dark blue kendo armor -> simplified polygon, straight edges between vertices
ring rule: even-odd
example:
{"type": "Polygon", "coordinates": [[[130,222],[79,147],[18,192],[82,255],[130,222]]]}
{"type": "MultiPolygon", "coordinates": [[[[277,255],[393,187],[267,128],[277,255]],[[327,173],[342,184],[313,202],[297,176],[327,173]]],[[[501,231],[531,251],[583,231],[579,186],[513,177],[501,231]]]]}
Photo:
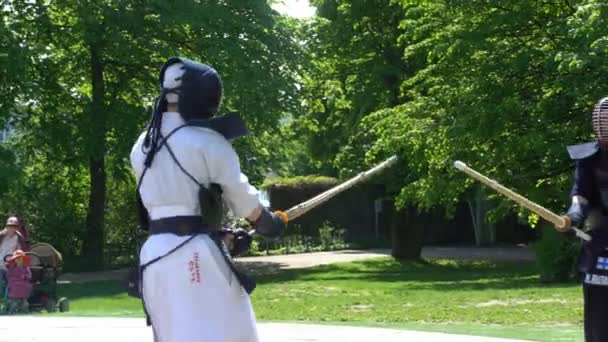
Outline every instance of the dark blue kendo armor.
{"type": "Polygon", "coordinates": [[[584,197],[589,203],[572,203],[567,215],[571,219],[574,226],[582,227],[584,223],[589,229],[588,234],[592,236],[592,241],[583,241],[577,264],[580,273],[582,277],[584,301],[584,329],[586,342],[603,342],[608,341],[608,325],[604,323],[608,317],[608,225],[606,218],[608,211],[608,151],[601,150],[599,142],[591,142],[568,147],[569,156],[576,162],[575,177],[571,195],[584,197]]]}
{"type": "MultiPolygon", "coordinates": [[[[593,209],[600,210],[603,215],[608,214],[608,152],[601,150],[598,142],[592,142],[570,146],[568,148],[569,155],[576,163],[576,167],[574,183],[570,196],[582,196],[589,202],[588,206],[573,204],[570,209],[568,215],[572,220],[574,226],[581,226],[589,213],[589,209],[593,209]]],[[[600,227],[591,227],[593,229],[600,227]]]]}
{"type": "Polygon", "coordinates": [[[576,163],[574,184],[570,195],[584,197],[589,204],[581,204],[573,203],[567,213],[574,226],[582,227],[585,221],[589,221],[587,225],[590,229],[589,233],[592,237],[592,241],[583,243],[583,247],[579,259],[578,268],[582,273],[597,274],[608,277],[608,268],[597,268],[597,258],[607,256],[606,249],[608,245],[608,227],[603,217],[607,216],[608,210],[608,152],[601,149],[598,142],[591,142],[567,147],[569,155],[576,163]],[[593,210],[599,218],[591,220],[587,220],[593,210]]]}

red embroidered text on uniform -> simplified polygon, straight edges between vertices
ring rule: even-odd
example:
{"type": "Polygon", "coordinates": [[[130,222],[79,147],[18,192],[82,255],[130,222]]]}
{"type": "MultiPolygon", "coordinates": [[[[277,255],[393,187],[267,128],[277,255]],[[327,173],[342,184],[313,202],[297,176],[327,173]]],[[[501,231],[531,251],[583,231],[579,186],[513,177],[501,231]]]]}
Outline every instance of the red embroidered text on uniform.
{"type": "Polygon", "coordinates": [[[200,271],[199,260],[199,256],[197,252],[195,252],[191,261],[189,261],[188,266],[189,270],[191,274],[190,280],[192,283],[197,282],[195,283],[200,283],[200,271]]]}

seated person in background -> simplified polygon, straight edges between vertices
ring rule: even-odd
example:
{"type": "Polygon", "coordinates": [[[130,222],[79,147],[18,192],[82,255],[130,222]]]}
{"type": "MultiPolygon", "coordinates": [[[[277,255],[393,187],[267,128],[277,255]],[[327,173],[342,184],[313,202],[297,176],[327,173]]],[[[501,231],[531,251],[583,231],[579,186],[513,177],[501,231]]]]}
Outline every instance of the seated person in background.
{"type": "Polygon", "coordinates": [[[30,258],[21,250],[16,250],[11,258],[7,260],[8,296],[8,301],[9,313],[28,312],[29,308],[28,301],[32,291],[31,272],[29,268],[30,264],[30,258]]]}
{"type": "Polygon", "coordinates": [[[4,289],[7,283],[7,279],[6,274],[7,270],[5,260],[5,256],[12,256],[17,249],[25,249],[28,247],[24,237],[18,230],[21,226],[18,218],[14,216],[10,216],[7,220],[5,228],[0,233],[0,297],[4,296],[4,289]]]}

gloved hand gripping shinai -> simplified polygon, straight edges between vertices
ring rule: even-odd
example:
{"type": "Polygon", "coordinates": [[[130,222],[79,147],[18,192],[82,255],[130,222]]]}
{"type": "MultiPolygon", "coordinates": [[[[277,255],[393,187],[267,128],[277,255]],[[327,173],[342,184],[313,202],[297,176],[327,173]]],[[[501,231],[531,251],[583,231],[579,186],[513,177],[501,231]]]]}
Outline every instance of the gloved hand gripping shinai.
{"type": "Polygon", "coordinates": [[[571,205],[566,215],[570,218],[571,225],[577,227],[581,227],[585,220],[588,215],[589,210],[589,206],[587,200],[579,196],[573,196],[571,205]]]}
{"type": "Polygon", "coordinates": [[[264,208],[256,222],[253,223],[257,233],[267,237],[277,237],[283,232],[286,227],[287,221],[287,217],[284,213],[279,211],[275,212],[271,212],[264,208]]]}

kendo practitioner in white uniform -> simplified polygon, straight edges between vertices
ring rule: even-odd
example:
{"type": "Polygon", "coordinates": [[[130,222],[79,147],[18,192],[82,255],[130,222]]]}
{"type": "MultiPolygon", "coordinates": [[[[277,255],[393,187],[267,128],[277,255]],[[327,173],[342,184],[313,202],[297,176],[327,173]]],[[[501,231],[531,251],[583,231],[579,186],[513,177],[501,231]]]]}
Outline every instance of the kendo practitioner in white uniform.
{"type": "Polygon", "coordinates": [[[608,342],[608,250],[608,185],[608,97],[600,100],[595,107],[592,116],[592,124],[597,140],[577,145],[568,146],[568,153],[575,162],[576,167],[573,187],[571,193],[571,205],[565,217],[567,222],[566,226],[556,229],[573,234],[569,227],[574,226],[587,229],[592,238],[590,242],[584,241],[578,259],[578,269],[582,277],[584,300],[584,329],[586,342],[608,342]]]}
{"type": "Polygon", "coordinates": [[[231,255],[241,254],[249,248],[252,239],[245,230],[226,230],[221,227],[223,201],[236,216],[248,219],[259,234],[271,237],[281,234],[286,225],[286,218],[280,213],[271,213],[260,204],[256,190],[241,171],[239,159],[229,140],[248,133],[238,114],[215,116],[221,103],[222,87],[218,73],[209,66],[183,58],[170,58],[161,69],[160,78],[161,90],[149,128],[139,138],[133,147],[130,158],[138,180],[138,198],[140,205],[141,225],[148,230],[149,237],[142,246],[140,254],[140,287],[145,309],[157,342],[253,342],[258,341],[255,318],[249,296],[255,285],[252,279],[238,270],[232,262],[231,255]],[[224,243],[230,239],[230,248],[224,243]]]}

